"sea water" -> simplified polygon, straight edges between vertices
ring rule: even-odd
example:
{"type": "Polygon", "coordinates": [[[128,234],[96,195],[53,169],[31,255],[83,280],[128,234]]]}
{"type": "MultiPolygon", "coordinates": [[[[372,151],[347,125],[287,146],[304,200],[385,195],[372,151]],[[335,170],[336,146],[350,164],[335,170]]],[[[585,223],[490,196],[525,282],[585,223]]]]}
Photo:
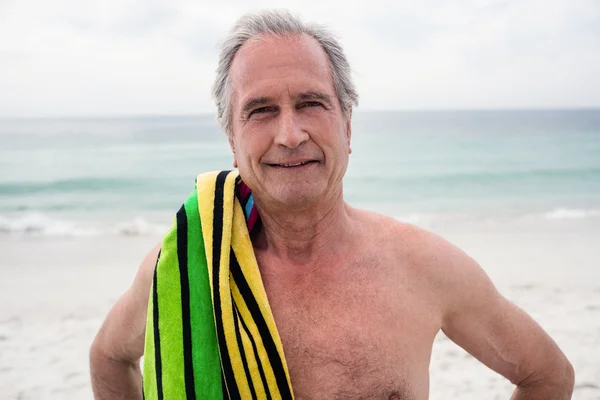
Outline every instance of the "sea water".
{"type": "MultiPolygon", "coordinates": [[[[352,125],[352,152],[344,184],[345,198],[351,205],[372,210],[425,226],[483,221],[536,220],[600,220],[600,110],[526,110],[520,111],[481,111],[399,112],[395,111],[355,112],[352,125]]],[[[178,208],[194,187],[194,179],[200,173],[212,170],[232,169],[232,155],[225,136],[221,132],[212,114],[192,116],[0,120],[0,235],[37,236],[157,235],[165,232],[178,208]]]]}

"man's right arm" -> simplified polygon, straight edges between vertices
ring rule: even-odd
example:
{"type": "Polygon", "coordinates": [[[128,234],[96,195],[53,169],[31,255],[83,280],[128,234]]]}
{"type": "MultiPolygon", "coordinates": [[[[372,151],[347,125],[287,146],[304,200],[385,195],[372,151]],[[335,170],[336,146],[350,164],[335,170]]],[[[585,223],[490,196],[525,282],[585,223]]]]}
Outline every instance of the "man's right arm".
{"type": "Polygon", "coordinates": [[[160,247],[159,243],[150,251],[141,264],[131,287],[123,294],[110,311],[99,331],[90,349],[90,367],[93,392],[96,400],[131,399],[142,399],[142,382],[139,361],[144,352],[145,332],[148,301],[154,271],[160,247]]]}

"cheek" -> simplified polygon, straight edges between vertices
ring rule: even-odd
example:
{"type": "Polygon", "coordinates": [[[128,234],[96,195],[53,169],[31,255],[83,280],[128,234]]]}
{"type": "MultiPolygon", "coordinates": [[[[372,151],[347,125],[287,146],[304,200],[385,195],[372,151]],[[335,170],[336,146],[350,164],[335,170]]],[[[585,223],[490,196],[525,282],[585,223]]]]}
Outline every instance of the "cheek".
{"type": "Polygon", "coordinates": [[[237,162],[247,168],[252,168],[252,166],[258,164],[268,148],[265,145],[264,140],[261,141],[260,135],[254,135],[248,134],[239,142],[239,146],[235,148],[237,149],[237,162]]]}
{"type": "Polygon", "coordinates": [[[340,124],[337,120],[332,121],[328,119],[325,123],[328,125],[322,125],[321,130],[323,137],[322,139],[326,145],[331,148],[329,150],[339,155],[345,154],[349,152],[349,140],[345,126],[340,124]]]}

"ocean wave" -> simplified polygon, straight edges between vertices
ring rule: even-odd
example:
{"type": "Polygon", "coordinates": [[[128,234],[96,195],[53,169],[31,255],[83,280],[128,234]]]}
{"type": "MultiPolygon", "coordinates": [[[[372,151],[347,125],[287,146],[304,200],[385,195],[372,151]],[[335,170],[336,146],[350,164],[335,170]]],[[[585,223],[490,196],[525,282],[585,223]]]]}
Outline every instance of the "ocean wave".
{"type": "Polygon", "coordinates": [[[107,236],[155,236],[165,234],[169,228],[168,226],[147,221],[141,218],[120,222],[113,225],[94,224],[51,218],[43,214],[34,212],[15,218],[8,218],[0,216],[0,235],[23,236],[58,237],[84,237],[107,236]]]}
{"type": "MultiPolygon", "coordinates": [[[[110,223],[103,222],[99,217],[97,221],[87,222],[79,220],[58,219],[39,212],[30,212],[16,217],[0,216],[0,236],[73,237],[120,236],[162,236],[169,230],[170,226],[163,223],[157,223],[141,217],[110,223]]],[[[600,209],[555,208],[545,212],[511,213],[453,213],[436,213],[418,212],[397,214],[393,217],[397,220],[426,228],[432,228],[440,224],[483,223],[506,223],[522,221],[544,221],[579,220],[591,218],[600,218],[600,209]]]]}
{"type": "Polygon", "coordinates": [[[169,228],[168,226],[148,222],[142,218],[136,218],[136,219],[122,223],[117,224],[112,230],[111,228],[111,233],[120,236],[131,236],[162,235],[166,233],[169,228]]]}
{"type": "Polygon", "coordinates": [[[562,208],[558,208],[543,214],[542,215],[543,218],[549,220],[574,219],[581,219],[593,217],[600,217],[600,210],[588,209],[574,209],[562,208]]]}
{"type": "Polygon", "coordinates": [[[444,214],[420,213],[412,213],[395,216],[394,218],[399,221],[406,223],[423,227],[428,228],[432,227],[436,223],[451,220],[465,219],[465,216],[454,215],[444,214]]]}
{"type": "Polygon", "coordinates": [[[0,194],[9,195],[28,195],[53,192],[92,192],[112,190],[111,191],[126,189],[136,189],[142,187],[144,184],[143,180],[139,179],[105,178],[72,178],[53,181],[43,182],[36,181],[32,182],[12,182],[0,183],[0,194]]]}
{"type": "Polygon", "coordinates": [[[522,212],[518,213],[505,211],[505,212],[464,213],[460,214],[440,213],[413,213],[394,216],[397,220],[423,227],[430,228],[438,224],[451,223],[489,223],[498,224],[523,221],[535,222],[536,221],[547,221],[549,222],[565,220],[579,220],[595,218],[600,218],[600,209],[555,208],[544,212],[536,212],[532,211],[524,213],[522,212]]]}
{"type": "Polygon", "coordinates": [[[541,179],[576,179],[576,181],[597,179],[600,174],[600,168],[596,167],[589,168],[546,168],[520,169],[501,171],[467,171],[445,172],[438,171],[434,173],[426,174],[420,174],[413,172],[403,175],[399,175],[395,169],[377,171],[377,173],[356,171],[348,174],[348,180],[364,183],[379,183],[383,182],[389,184],[390,181],[400,183],[410,183],[414,182],[425,183],[480,183],[516,181],[525,181],[541,179]]]}

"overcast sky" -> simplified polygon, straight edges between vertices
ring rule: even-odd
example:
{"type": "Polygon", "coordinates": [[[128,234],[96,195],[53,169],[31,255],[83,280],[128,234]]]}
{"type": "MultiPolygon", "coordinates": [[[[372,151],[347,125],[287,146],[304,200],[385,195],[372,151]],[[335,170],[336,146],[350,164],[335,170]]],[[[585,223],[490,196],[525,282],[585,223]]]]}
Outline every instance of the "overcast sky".
{"type": "Polygon", "coordinates": [[[296,1],[252,1],[252,8],[245,1],[150,0],[0,0],[0,117],[129,114],[189,114],[214,111],[210,90],[217,61],[217,45],[237,18],[246,12],[269,7],[285,7],[307,20],[325,24],[339,35],[349,57],[361,98],[359,109],[435,109],[553,107],[600,107],[600,0],[440,0],[296,1]]]}

